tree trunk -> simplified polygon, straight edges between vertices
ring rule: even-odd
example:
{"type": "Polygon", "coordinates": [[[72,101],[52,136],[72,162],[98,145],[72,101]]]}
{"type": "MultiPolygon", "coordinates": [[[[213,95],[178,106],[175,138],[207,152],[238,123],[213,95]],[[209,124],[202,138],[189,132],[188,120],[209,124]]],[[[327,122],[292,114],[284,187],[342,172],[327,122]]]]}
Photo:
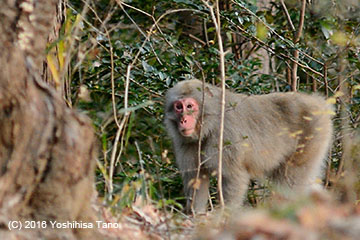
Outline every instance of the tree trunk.
{"type": "Polygon", "coordinates": [[[95,221],[95,214],[91,207],[91,199],[94,195],[93,180],[94,176],[95,140],[90,121],[85,117],[72,111],[66,107],[59,94],[41,80],[40,75],[45,55],[45,50],[48,37],[55,15],[57,0],[45,0],[31,1],[21,0],[19,1],[3,1],[0,10],[1,25],[0,32],[0,145],[0,239],[98,239],[96,228],[88,230],[83,228],[70,228],[52,229],[49,221],[56,221],[62,223],[69,221],[82,221],[87,223],[95,221]],[[45,225],[28,230],[24,229],[25,220],[46,221],[47,229],[42,229],[45,225]],[[23,225],[23,231],[8,230],[8,223],[13,220],[19,220],[23,225]]]}

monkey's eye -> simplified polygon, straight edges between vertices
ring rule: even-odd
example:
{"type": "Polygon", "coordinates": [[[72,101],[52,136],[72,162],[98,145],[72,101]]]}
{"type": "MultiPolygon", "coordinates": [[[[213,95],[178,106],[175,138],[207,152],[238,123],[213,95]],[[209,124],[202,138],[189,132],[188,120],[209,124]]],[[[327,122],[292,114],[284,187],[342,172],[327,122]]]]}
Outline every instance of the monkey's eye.
{"type": "Polygon", "coordinates": [[[190,104],[188,104],[187,107],[187,109],[192,109],[192,105],[190,104]]]}
{"type": "Polygon", "coordinates": [[[175,110],[179,110],[179,111],[183,109],[181,108],[183,108],[181,103],[179,102],[175,103],[174,106],[175,110]]]}

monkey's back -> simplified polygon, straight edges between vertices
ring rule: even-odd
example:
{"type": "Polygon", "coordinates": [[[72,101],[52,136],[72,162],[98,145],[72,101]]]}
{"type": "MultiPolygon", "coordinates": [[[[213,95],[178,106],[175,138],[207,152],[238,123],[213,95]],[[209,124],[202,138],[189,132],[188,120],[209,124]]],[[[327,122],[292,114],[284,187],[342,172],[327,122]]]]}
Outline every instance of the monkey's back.
{"type": "MultiPolygon", "coordinates": [[[[245,168],[253,177],[257,177],[265,175],[278,167],[285,162],[290,162],[293,164],[302,164],[297,160],[304,161],[304,153],[311,153],[319,150],[316,148],[327,149],[331,138],[332,132],[331,114],[332,112],[331,106],[320,96],[297,93],[275,93],[264,95],[247,96],[228,92],[227,101],[227,110],[225,116],[225,128],[224,136],[229,145],[225,149],[225,154],[242,158],[229,163],[228,167],[230,172],[233,167],[232,164],[245,168]],[[237,129],[232,128],[237,125],[237,129]]],[[[313,161],[321,161],[317,159],[313,161]]]]}

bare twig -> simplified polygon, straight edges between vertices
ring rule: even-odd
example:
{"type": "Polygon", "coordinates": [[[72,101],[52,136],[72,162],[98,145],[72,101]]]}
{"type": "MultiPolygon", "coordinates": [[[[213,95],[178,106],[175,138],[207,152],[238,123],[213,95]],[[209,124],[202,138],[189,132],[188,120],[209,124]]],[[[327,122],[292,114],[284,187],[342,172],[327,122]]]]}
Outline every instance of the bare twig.
{"type": "Polygon", "coordinates": [[[111,89],[112,101],[112,105],[114,117],[115,122],[118,128],[120,127],[120,125],[117,118],[116,101],[115,96],[115,92],[114,73],[114,60],[113,47],[112,45],[110,36],[108,31],[107,28],[103,28],[105,29],[109,44],[110,55],[110,59],[111,75],[111,89]]]}
{"type": "Polygon", "coordinates": [[[323,70],[324,74],[323,72],[324,76],[325,92],[327,98],[329,95],[328,85],[327,72],[327,64],[325,61],[323,70]]]}
{"type": "Polygon", "coordinates": [[[141,200],[145,201],[147,203],[149,202],[149,198],[146,183],[146,179],[145,174],[144,163],[142,157],[141,151],[139,146],[136,140],[135,142],[135,146],[137,150],[139,159],[140,166],[141,172],[140,170],[140,175],[142,179],[143,196],[141,196],[146,198],[141,200]]]}
{"type": "Polygon", "coordinates": [[[294,26],[288,11],[286,6],[283,0],[280,0],[282,6],[288,22],[290,26],[292,31],[295,31],[296,30],[294,26]]]}
{"type": "MultiPolygon", "coordinates": [[[[103,36],[105,36],[105,33],[104,33],[88,21],[86,19],[83,15],[80,15],[81,18],[84,23],[85,23],[93,29],[91,30],[93,30],[97,33],[103,36]]],[[[75,12],[79,14],[79,12],[68,3],[70,2],[67,2],[67,8],[68,8],[75,12]]],[[[91,6],[86,2],[88,1],[83,0],[83,2],[87,7],[91,6]]],[[[92,9],[90,8],[89,8],[90,10],[92,9]]]]}
{"type": "Polygon", "coordinates": [[[207,23],[205,19],[203,20],[203,24],[205,39],[207,47],[210,47],[208,34],[207,23]]]}
{"type": "Polygon", "coordinates": [[[204,46],[206,46],[206,42],[205,42],[199,38],[195,36],[192,34],[188,34],[189,37],[197,41],[203,45],[204,46]]]}
{"type": "MultiPolygon", "coordinates": [[[[202,97],[201,114],[200,129],[199,133],[198,150],[198,163],[196,175],[195,182],[201,181],[200,178],[200,171],[202,163],[201,159],[202,137],[203,131],[202,131],[204,115],[205,97],[205,75],[202,68],[200,64],[196,62],[197,67],[201,70],[202,76],[202,97]]],[[[191,203],[191,210],[193,215],[195,215],[194,206],[194,200],[196,197],[196,189],[193,189],[193,194],[192,198],[193,200],[191,203]]]]}
{"type": "Polygon", "coordinates": [[[247,59],[254,53],[257,48],[258,50],[259,45],[256,43],[255,42],[249,51],[248,51],[246,55],[243,59],[247,59]]]}
{"type": "MultiPolygon", "coordinates": [[[[109,195],[108,197],[110,201],[112,200],[113,188],[113,174],[115,165],[115,161],[117,150],[118,142],[119,144],[120,135],[125,126],[125,124],[128,120],[130,113],[130,111],[128,111],[128,96],[129,86],[130,76],[131,64],[129,64],[127,70],[125,85],[124,104],[124,115],[121,124],[117,124],[118,128],[114,142],[114,144],[110,161],[109,176],[109,185],[108,187],[109,195]]],[[[114,115],[115,121],[117,121],[117,111],[115,106],[114,109],[114,115]]],[[[114,92],[114,88],[112,88],[113,93],[114,92]]],[[[115,104],[115,102],[113,102],[113,107],[115,104]]],[[[112,84],[113,84],[113,80],[112,79],[112,84]]],[[[113,85],[111,86],[114,87],[113,85]]],[[[113,101],[115,100],[114,98],[113,101]]],[[[120,155],[118,158],[119,159],[120,155]]]]}
{"type": "Polygon", "coordinates": [[[218,42],[219,52],[220,63],[221,85],[221,109],[220,118],[219,140],[218,151],[219,149],[218,156],[218,188],[220,205],[223,211],[225,205],[224,202],[222,187],[222,169],[223,147],[223,140],[225,108],[225,53],[223,47],[221,32],[221,27],[219,7],[219,2],[220,1],[216,0],[216,16],[214,11],[214,7],[204,0],[202,1],[208,8],[210,12],[213,22],[215,26],[218,42]]]}
{"type": "MultiPolygon", "coordinates": [[[[298,29],[294,36],[293,42],[295,46],[299,41],[301,36],[304,24],[305,13],[306,7],[306,0],[302,0],[302,5],[301,9],[300,18],[298,29]]],[[[298,64],[294,62],[293,61],[291,73],[292,73],[291,81],[291,85],[292,91],[297,91],[297,74],[298,64]]],[[[294,51],[293,55],[294,59],[298,61],[299,55],[299,50],[295,48],[294,51]]]]}
{"type": "Polygon", "coordinates": [[[115,161],[117,150],[117,148],[119,141],[121,133],[124,127],[126,122],[127,122],[128,118],[127,116],[124,116],[121,122],[118,127],[117,133],[116,134],[112,151],[110,161],[109,172],[108,191],[108,198],[111,202],[112,199],[113,189],[113,174],[115,165],[115,161]]]}
{"type": "MultiPolygon", "coordinates": [[[[283,0],[280,0],[281,4],[283,9],[288,22],[290,27],[293,32],[297,31],[296,30],[294,26],[288,11],[286,6],[283,0]]],[[[291,74],[291,70],[288,66],[286,69],[286,76],[288,84],[291,85],[291,81],[292,77],[291,74]]]]}
{"type": "Polygon", "coordinates": [[[126,3],[124,1],[116,0],[116,1],[120,6],[123,5],[127,7],[137,11],[151,18],[152,18],[154,17],[150,14],[140,9],[133,7],[133,6],[126,3]]]}
{"type": "MultiPolygon", "coordinates": [[[[60,77],[58,78],[62,81],[64,80],[66,75],[68,72],[69,67],[72,56],[72,54],[71,54],[74,49],[75,45],[75,43],[77,40],[80,33],[81,27],[81,23],[80,25],[78,21],[71,33],[72,37],[69,38],[68,48],[68,52],[65,55],[65,61],[62,69],[60,69],[59,75],[60,77]]],[[[84,17],[89,9],[86,4],[83,8],[82,12],[78,16],[81,18],[79,19],[83,19],[82,15],[84,17]]],[[[66,98],[65,100],[66,102],[69,103],[66,98]]],[[[88,1],[89,0],[85,1],[88,2],[88,1]]]]}
{"type": "Polygon", "coordinates": [[[299,25],[298,30],[295,35],[295,37],[293,42],[295,45],[298,41],[299,43],[300,38],[302,34],[304,23],[305,16],[306,4],[306,0],[302,0],[302,5],[301,9],[299,25]]]}
{"type": "Polygon", "coordinates": [[[291,62],[290,61],[286,61],[286,67],[287,65],[286,70],[286,78],[288,85],[291,85],[291,70],[290,66],[291,62]]]}

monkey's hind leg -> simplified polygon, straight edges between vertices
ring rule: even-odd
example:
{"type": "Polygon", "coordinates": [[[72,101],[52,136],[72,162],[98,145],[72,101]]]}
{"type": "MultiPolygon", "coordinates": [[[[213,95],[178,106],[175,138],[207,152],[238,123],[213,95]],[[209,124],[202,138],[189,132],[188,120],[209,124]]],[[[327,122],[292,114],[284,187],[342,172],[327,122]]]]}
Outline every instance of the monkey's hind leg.
{"type": "Polygon", "coordinates": [[[313,140],[302,141],[297,150],[272,173],[271,178],[280,190],[281,191],[287,191],[291,194],[299,194],[297,193],[307,194],[312,191],[322,189],[321,180],[322,180],[325,160],[327,155],[331,138],[331,132],[330,130],[328,136],[317,137],[312,139],[313,140]]]}

